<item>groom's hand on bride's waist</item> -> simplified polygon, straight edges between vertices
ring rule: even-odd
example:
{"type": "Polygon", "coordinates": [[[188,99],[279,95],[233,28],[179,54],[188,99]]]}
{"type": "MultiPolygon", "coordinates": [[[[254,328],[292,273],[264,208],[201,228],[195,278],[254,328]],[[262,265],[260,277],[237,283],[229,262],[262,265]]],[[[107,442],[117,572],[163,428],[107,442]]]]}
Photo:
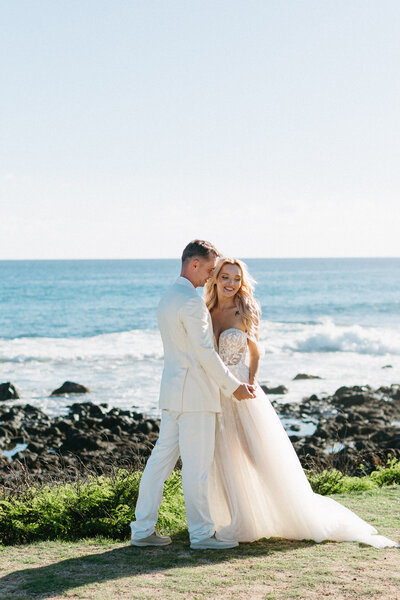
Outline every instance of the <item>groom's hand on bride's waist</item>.
{"type": "Polygon", "coordinates": [[[255,386],[249,384],[245,384],[243,383],[237,388],[233,394],[236,399],[239,400],[243,400],[251,398],[253,398],[256,396],[255,391],[255,386]]]}

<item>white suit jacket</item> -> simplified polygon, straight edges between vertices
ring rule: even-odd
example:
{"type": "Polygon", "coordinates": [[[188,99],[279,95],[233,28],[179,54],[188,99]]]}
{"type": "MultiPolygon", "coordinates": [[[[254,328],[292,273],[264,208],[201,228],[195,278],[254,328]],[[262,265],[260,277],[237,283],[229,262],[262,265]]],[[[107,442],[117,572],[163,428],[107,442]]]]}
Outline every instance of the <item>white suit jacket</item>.
{"type": "Polygon", "coordinates": [[[227,395],[231,395],[241,383],[224,364],[214,348],[211,317],[204,301],[197,293],[195,288],[187,278],[179,277],[175,283],[169,288],[161,300],[158,309],[158,321],[164,348],[164,365],[160,393],[160,408],[181,412],[200,411],[220,412],[220,389],[227,395]]]}

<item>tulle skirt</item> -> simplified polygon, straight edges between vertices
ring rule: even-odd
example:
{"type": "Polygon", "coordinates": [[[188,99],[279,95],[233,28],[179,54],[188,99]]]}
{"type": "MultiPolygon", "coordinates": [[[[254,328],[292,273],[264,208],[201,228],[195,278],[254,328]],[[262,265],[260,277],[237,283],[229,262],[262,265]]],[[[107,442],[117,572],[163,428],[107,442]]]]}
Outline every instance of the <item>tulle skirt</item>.
{"type": "MultiPolygon", "coordinates": [[[[209,480],[209,496],[211,513],[219,537],[249,542],[265,537],[313,540],[317,542],[328,540],[340,542],[347,541],[361,542],[379,548],[399,546],[396,542],[377,534],[377,530],[341,504],[332,499],[313,492],[294,449],[273,407],[261,388],[257,386],[257,398],[239,402],[232,397],[221,396],[222,411],[217,420],[215,457],[209,480]]],[[[248,381],[248,369],[243,363],[232,368],[233,373],[242,381],[248,381]]]]}

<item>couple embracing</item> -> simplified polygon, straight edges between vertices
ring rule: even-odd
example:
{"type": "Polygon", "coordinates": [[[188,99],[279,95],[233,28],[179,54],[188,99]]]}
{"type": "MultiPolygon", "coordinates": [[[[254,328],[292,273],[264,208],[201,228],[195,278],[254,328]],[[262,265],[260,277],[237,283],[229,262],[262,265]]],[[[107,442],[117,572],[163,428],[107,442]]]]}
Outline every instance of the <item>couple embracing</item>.
{"type": "Polygon", "coordinates": [[[181,274],[159,303],[158,318],[164,349],[164,366],[160,394],[161,421],[159,437],[142,475],[135,513],[136,520],[131,523],[131,544],[135,546],[163,546],[171,543],[170,537],[159,535],[155,529],[165,481],[171,473],[180,455],[182,462],[182,481],[191,549],[226,549],[264,537],[362,542],[380,548],[399,545],[395,542],[377,534],[377,530],[348,509],[332,499],[313,492],[291,443],[273,407],[256,381],[259,357],[258,344],[259,309],[253,295],[253,282],[244,263],[236,259],[223,258],[211,243],[195,239],[183,250],[181,274]],[[205,286],[204,300],[197,294],[196,288],[205,286]]]}

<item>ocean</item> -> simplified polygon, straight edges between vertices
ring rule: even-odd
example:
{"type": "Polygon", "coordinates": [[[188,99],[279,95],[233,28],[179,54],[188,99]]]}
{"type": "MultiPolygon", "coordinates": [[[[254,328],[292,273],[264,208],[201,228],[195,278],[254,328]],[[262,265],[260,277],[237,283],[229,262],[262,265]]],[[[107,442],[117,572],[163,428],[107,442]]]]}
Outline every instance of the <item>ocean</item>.
{"type": "MultiPolygon", "coordinates": [[[[156,311],[161,294],[179,275],[180,261],[173,259],[151,260],[80,260],[0,261],[0,382],[11,381],[21,392],[21,402],[34,404],[52,415],[65,414],[73,401],[87,401],[143,411],[153,416],[158,415],[158,393],[163,363],[163,350],[157,326],[156,311]],[[66,379],[89,386],[91,393],[84,396],[50,398],[51,391],[60,386],[66,379]]],[[[371,385],[375,387],[400,382],[400,258],[334,258],[330,259],[244,259],[257,283],[256,296],[262,308],[260,335],[261,355],[259,381],[270,386],[284,384],[289,390],[279,401],[299,401],[303,396],[331,394],[342,385],[371,385]],[[318,376],[322,379],[292,381],[298,372],[318,376]]]]}

